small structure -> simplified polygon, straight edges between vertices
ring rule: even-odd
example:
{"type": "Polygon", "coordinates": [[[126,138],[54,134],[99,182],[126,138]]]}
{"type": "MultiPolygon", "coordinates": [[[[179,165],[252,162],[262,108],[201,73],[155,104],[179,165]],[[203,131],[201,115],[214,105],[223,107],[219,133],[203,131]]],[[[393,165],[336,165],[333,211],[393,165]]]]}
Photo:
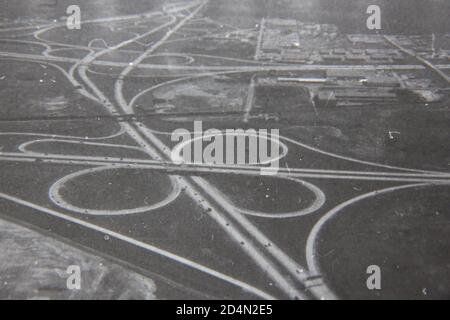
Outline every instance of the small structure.
{"type": "Polygon", "coordinates": [[[329,83],[329,80],[325,78],[310,78],[290,77],[278,77],[278,82],[294,82],[308,84],[324,84],[329,83]]]}
{"type": "Polygon", "coordinates": [[[397,88],[401,86],[401,85],[397,79],[392,77],[386,76],[371,76],[369,75],[366,80],[362,80],[361,82],[365,85],[369,87],[384,87],[397,88]]]}

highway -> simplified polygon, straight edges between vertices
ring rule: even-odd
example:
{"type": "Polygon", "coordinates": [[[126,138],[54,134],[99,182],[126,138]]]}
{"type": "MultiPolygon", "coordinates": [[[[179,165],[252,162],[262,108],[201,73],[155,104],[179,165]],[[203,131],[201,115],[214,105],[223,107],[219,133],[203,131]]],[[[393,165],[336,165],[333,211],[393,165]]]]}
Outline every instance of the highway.
{"type": "MultiPolygon", "coordinates": [[[[299,124],[260,121],[255,77],[276,72],[287,73],[334,70],[425,72],[430,68],[423,64],[358,65],[288,64],[258,61],[265,20],[252,17],[261,24],[253,29],[230,26],[220,20],[213,0],[193,0],[152,5],[147,11],[82,20],[82,30],[67,31],[65,22],[0,27],[0,88],[5,89],[0,99],[0,176],[5,183],[0,187],[0,214],[79,246],[118,260],[149,277],[157,276],[189,296],[213,299],[337,299],[372,294],[364,291],[365,282],[358,284],[359,291],[351,291],[336,279],[340,274],[331,272],[334,265],[345,268],[358,279],[365,276],[359,261],[367,261],[371,251],[353,256],[344,248],[353,248],[355,243],[340,243],[342,234],[367,236],[367,243],[374,243],[372,231],[354,231],[352,223],[340,222],[335,216],[346,214],[365,201],[379,201],[367,209],[368,215],[405,210],[405,215],[414,218],[414,205],[406,201],[400,203],[382,200],[402,192],[420,193],[411,200],[420,201],[422,209],[447,205],[450,177],[446,158],[430,163],[422,160],[426,152],[408,150],[391,160],[381,161],[390,146],[383,145],[366,157],[355,151],[356,145],[364,151],[365,143],[348,135],[333,110],[322,120],[323,110],[301,111],[299,124]],[[279,128],[279,144],[287,151],[280,156],[282,165],[274,178],[260,175],[263,164],[241,165],[220,165],[196,163],[174,164],[171,154],[175,146],[170,138],[173,129],[191,127],[194,120],[202,120],[213,128],[279,128]],[[212,107],[199,113],[190,109],[188,97],[172,114],[152,109],[157,97],[186,91],[195,97],[221,96],[221,90],[205,93],[216,79],[221,76],[233,78],[239,88],[227,95],[231,83],[222,85],[227,99],[237,99],[243,89],[242,110],[231,110],[227,116],[212,107]],[[185,52],[186,39],[202,41],[204,35],[247,31],[256,33],[255,54],[246,55],[185,52]],[[339,233],[329,234],[334,222],[339,233]],[[145,117],[143,109],[152,111],[152,117],[145,117]],[[339,243],[333,250],[325,250],[334,242],[339,243]],[[428,194],[437,189],[432,201],[428,194]],[[315,143],[316,135],[323,143],[315,143]]],[[[380,251],[386,248],[386,260],[378,262],[389,269],[396,258],[389,244],[378,242],[380,251]]],[[[369,137],[402,125],[387,120],[372,133],[368,127],[369,137]]],[[[405,286],[405,292],[415,297],[422,278],[418,277],[405,286]]],[[[432,250],[436,238],[429,233],[429,240],[416,251],[432,250]]],[[[353,119],[362,110],[348,116],[358,125],[377,118],[353,119]]],[[[445,77],[450,63],[432,67],[445,77]]],[[[433,262],[445,265],[449,257],[441,253],[433,262]]],[[[429,278],[430,286],[437,286],[440,274],[429,278]]],[[[450,286],[435,292],[438,297],[449,293],[450,286]]],[[[423,235],[414,219],[414,232],[423,235]]],[[[448,209],[438,217],[450,218],[448,209]]],[[[363,218],[358,214],[354,217],[355,225],[363,218]]],[[[404,254],[405,265],[409,264],[410,255],[404,254]]],[[[255,0],[245,4],[256,8],[255,0]]],[[[441,249],[450,244],[442,240],[441,249]]]]}

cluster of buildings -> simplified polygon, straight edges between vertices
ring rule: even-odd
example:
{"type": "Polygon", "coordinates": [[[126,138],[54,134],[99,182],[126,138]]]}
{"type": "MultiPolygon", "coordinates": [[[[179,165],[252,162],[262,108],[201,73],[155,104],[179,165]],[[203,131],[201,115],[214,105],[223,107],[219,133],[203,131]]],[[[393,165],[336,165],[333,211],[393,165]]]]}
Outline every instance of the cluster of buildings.
{"type": "Polygon", "coordinates": [[[394,49],[372,48],[367,49],[355,48],[349,49],[343,49],[321,50],[321,61],[332,63],[338,63],[340,62],[349,63],[380,64],[402,63],[405,58],[404,54],[399,51],[394,49]]]}
{"type": "Polygon", "coordinates": [[[282,75],[276,76],[262,76],[257,79],[256,86],[260,88],[259,92],[274,92],[279,91],[290,92],[291,96],[297,91],[303,98],[296,97],[298,103],[291,103],[297,107],[310,105],[318,108],[349,107],[354,106],[387,106],[396,104],[407,101],[411,101],[428,103],[438,101],[441,97],[430,89],[413,90],[406,87],[404,81],[396,74],[391,72],[371,71],[367,71],[351,69],[332,69],[325,71],[319,71],[286,76],[282,75]]]}
{"type": "Polygon", "coordinates": [[[379,64],[402,63],[406,56],[399,50],[390,47],[382,36],[376,35],[354,35],[344,36],[340,34],[338,29],[335,25],[325,24],[304,23],[296,20],[288,19],[271,19],[265,20],[261,23],[261,32],[260,43],[256,59],[265,61],[305,64],[315,64],[319,63],[330,64],[343,64],[347,63],[358,64],[379,64]]]}
{"type": "Polygon", "coordinates": [[[259,51],[257,54],[257,59],[265,61],[278,61],[298,63],[307,63],[316,60],[320,54],[316,49],[322,47],[326,44],[332,42],[339,37],[339,31],[336,26],[328,24],[322,24],[304,23],[296,20],[288,19],[271,19],[269,20],[263,20],[261,24],[261,33],[259,51]]]}

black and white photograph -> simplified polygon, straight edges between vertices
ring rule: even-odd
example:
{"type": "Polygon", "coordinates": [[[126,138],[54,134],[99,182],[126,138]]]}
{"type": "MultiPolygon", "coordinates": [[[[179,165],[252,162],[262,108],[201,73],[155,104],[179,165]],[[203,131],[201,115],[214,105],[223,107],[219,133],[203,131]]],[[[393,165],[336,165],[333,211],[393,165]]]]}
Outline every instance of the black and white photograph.
{"type": "Polygon", "coordinates": [[[158,300],[182,301],[166,313],[207,319],[214,315],[269,315],[277,313],[271,300],[450,300],[450,0],[0,0],[0,300],[158,300]],[[219,301],[217,308],[198,303],[193,306],[188,301],[219,301]]]}

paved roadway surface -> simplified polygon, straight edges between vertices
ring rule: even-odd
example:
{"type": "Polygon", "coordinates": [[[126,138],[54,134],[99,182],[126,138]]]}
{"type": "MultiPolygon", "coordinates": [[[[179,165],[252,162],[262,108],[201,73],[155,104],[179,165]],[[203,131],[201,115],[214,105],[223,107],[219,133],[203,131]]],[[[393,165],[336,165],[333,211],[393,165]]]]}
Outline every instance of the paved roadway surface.
{"type": "MultiPolygon", "coordinates": [[[[194,46],[208,34],[225,34],[245,30],[258,34],[257,22],[271,9],[257,1],[134,1],[97,1],[93,4],[82,3],[83,17],[81,30],[68,31],[62,18],[68,1],[1,1],[4,21],[0,31],[0,178],[0,214],[107,257],[112,257],[141,273],[169,285],[175,297],[191,298],[311,299],[360,298],[450,298],[450,238],[448,130],[448,108],[442,106],[430,111],[415,107],[406,113],[359,110],[330,111],[303,109],[293,118],[284,123],[260,118],[245,95],[242,110],[232,113],[208,109],[182,111],[183,105],[164,115],[153,109],[152,95],[205,88],[219,76],[227,76],[252,91],[252,75],[270,72],[328,69],[333,66],[303,66],[263,64],[253,60],[254,52],[247,53],[248,45],[239,46],[232,42],[222,50],[194,46]],[[201,120],[210,128],[280,128],[280,144],[284,151],[279,174],[275,177],[262,177],[257,166],[212,166],[204,165],[176,166],[170,163],[170,133],[178,127],[192,130],[193,120],[201,120]],[[371,291],[366,288],[367,268],[378,264],[382,271],[382,290],[371,291]],[[413,147],[399,152],[394,140],[402,133],[413,147]],[[366,132],[359,140],[354,132],[366,132]],[[431,120],[436,130],[426,128],[431,120]],[[382,144],[371,145],[376,140],[382,144]]],[[[388,69],[424,70],[420,62],[416,65],[377,67],[388,69]]],[[[224,88],[239,96],[241,91],[224,82],[224,88]]],[[[369,70],[375,66],[358,66],[369,70]]]]}

